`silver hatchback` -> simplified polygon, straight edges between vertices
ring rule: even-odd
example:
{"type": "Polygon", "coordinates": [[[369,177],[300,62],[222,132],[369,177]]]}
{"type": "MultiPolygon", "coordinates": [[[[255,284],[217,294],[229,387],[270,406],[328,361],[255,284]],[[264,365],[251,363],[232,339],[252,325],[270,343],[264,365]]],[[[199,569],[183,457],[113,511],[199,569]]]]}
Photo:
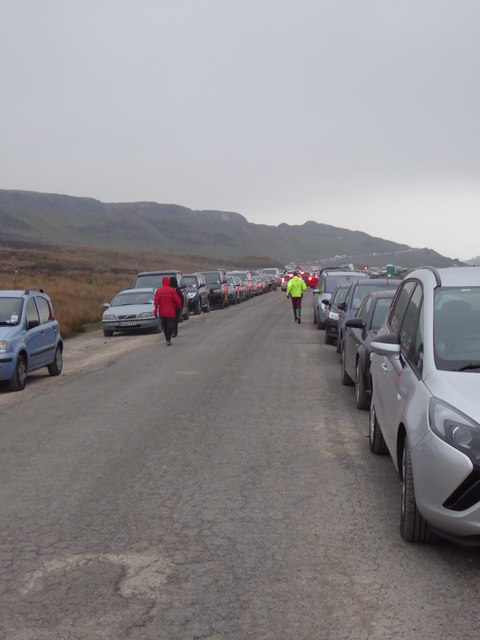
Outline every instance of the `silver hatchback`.
{"type": "Polygon", "coordinates": [[[463,544],[480,544],[480,268],[452,268],[444,269],[422,268],[411,273],[400,285],[385,323],[371,346],[374,352],[371,367],[372,395],[369,426],[370,450],[377,454],[389,452],[402,482],[400,533],[406,541],[427,542],[437,535],[463,544]]]}

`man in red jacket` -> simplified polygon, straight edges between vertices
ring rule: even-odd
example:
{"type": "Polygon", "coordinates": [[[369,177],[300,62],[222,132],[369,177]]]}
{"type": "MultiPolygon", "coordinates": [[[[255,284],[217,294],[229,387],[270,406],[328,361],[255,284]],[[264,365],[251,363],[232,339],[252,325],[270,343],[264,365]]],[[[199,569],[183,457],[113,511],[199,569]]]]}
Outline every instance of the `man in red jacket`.
{"type": "Polygon", "coordinates": [[[174,326],[176,309],[181,309],[181,301],[176,291],[170,285],[170,281],[168,277],[164,277],[162,280],[162,287],[156,290],[154,298],[154,314],[160,318],[162,327],[168,347],[171,346],[171,339],[174,326]]]}

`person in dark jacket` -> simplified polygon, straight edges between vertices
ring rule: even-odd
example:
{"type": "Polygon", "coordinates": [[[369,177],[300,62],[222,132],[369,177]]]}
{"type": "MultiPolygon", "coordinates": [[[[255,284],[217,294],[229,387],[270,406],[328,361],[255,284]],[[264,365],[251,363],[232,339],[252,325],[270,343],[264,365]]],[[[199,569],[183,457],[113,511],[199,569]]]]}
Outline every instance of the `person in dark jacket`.
{"type": "Polygon", "coordinates": [[[181,309],[176,309],[174,326],[173,330],[172,337],[177,337],[178,333],[178,327],[180,315],[183,311],[184,301],[184,296],[183,292],[180,287],[177,286],[177,281],[175,276],[170,276],[170,285],[176,292],[181,302],[181,309]]]}
{"type": "Polygon", "coordinates": [[[170,280],[167,276],[162,279],[162,286],[156,290],[154,298],[154,315],[160,317],[163,332],[168,346],[171,346],[171,339],[174,328],[176,309],[180,310],[182,306],[181,300],[175,290],[170,285],[170,280]]]}

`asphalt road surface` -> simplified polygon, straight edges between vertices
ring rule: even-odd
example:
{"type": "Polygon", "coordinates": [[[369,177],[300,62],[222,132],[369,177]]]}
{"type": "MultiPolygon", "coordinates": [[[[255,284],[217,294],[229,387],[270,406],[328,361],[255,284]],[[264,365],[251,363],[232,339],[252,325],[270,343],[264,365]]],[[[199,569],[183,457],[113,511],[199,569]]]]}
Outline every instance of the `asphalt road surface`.
{"type": "Polygon", "coordinates": [[[390,459],[371,455],[367,445],[368,413],[355,410],[353,390],[340,385],[338,353],[323,343],[323,334],[313,325],[310,293],[305,299],[303,324],[295,325],[290,304],[280,290],[239,306],[194,317],[180,325],[179,336],[169,348],[161,335],[117,336],[106,340],[99,332],[66,342],[64,375],[51,379],[44,371],[31,376],[23,393],[0,390],[0,638],[11,640],[216,640],[467,639],[479,637],[480,552],[443,542],[432,546],[408,545],[399,536],[400,485],[390,459]]]}

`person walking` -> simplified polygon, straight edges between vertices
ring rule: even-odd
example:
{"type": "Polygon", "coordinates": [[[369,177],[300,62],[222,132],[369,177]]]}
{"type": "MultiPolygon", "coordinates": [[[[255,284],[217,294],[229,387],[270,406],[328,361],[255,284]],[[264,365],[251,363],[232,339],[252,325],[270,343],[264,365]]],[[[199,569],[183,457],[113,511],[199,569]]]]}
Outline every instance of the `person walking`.
{"type": "Polygon", "coordinates": [[[167,345],[171,346],[171,340],[174,327],[176,311],[181,309],[181,301],[176,291],[170,285],[170,280],[166,275],[162,280],[162,286],[156,290],[154,298],[154,315],[160,317],[162,329],[163,330],[167,345]]]}
{"type": "Polygon", "coordinates": [[[303,293],[306,289],[306,285],[305,281],[298,276],[298,272],[295,271],[293,277],[289,281],[287,286],[286,297],[291,298],[292,302],[294,317],[294,321],[301,323],[301,305],[303,293]]]}
{"type": "Polygon", "coordinates": [[[177,280],[175,276],[170,276],[170,285],[176,292],[181,301],[181,305],[180,309],[176,309],[175,314],[174,326],[173,328],[172,337],[177,337],[178,333],[178,327],[180,315],[183,311],[184,301],[184,294],[179,286],[178,288],[177,280]]]}

